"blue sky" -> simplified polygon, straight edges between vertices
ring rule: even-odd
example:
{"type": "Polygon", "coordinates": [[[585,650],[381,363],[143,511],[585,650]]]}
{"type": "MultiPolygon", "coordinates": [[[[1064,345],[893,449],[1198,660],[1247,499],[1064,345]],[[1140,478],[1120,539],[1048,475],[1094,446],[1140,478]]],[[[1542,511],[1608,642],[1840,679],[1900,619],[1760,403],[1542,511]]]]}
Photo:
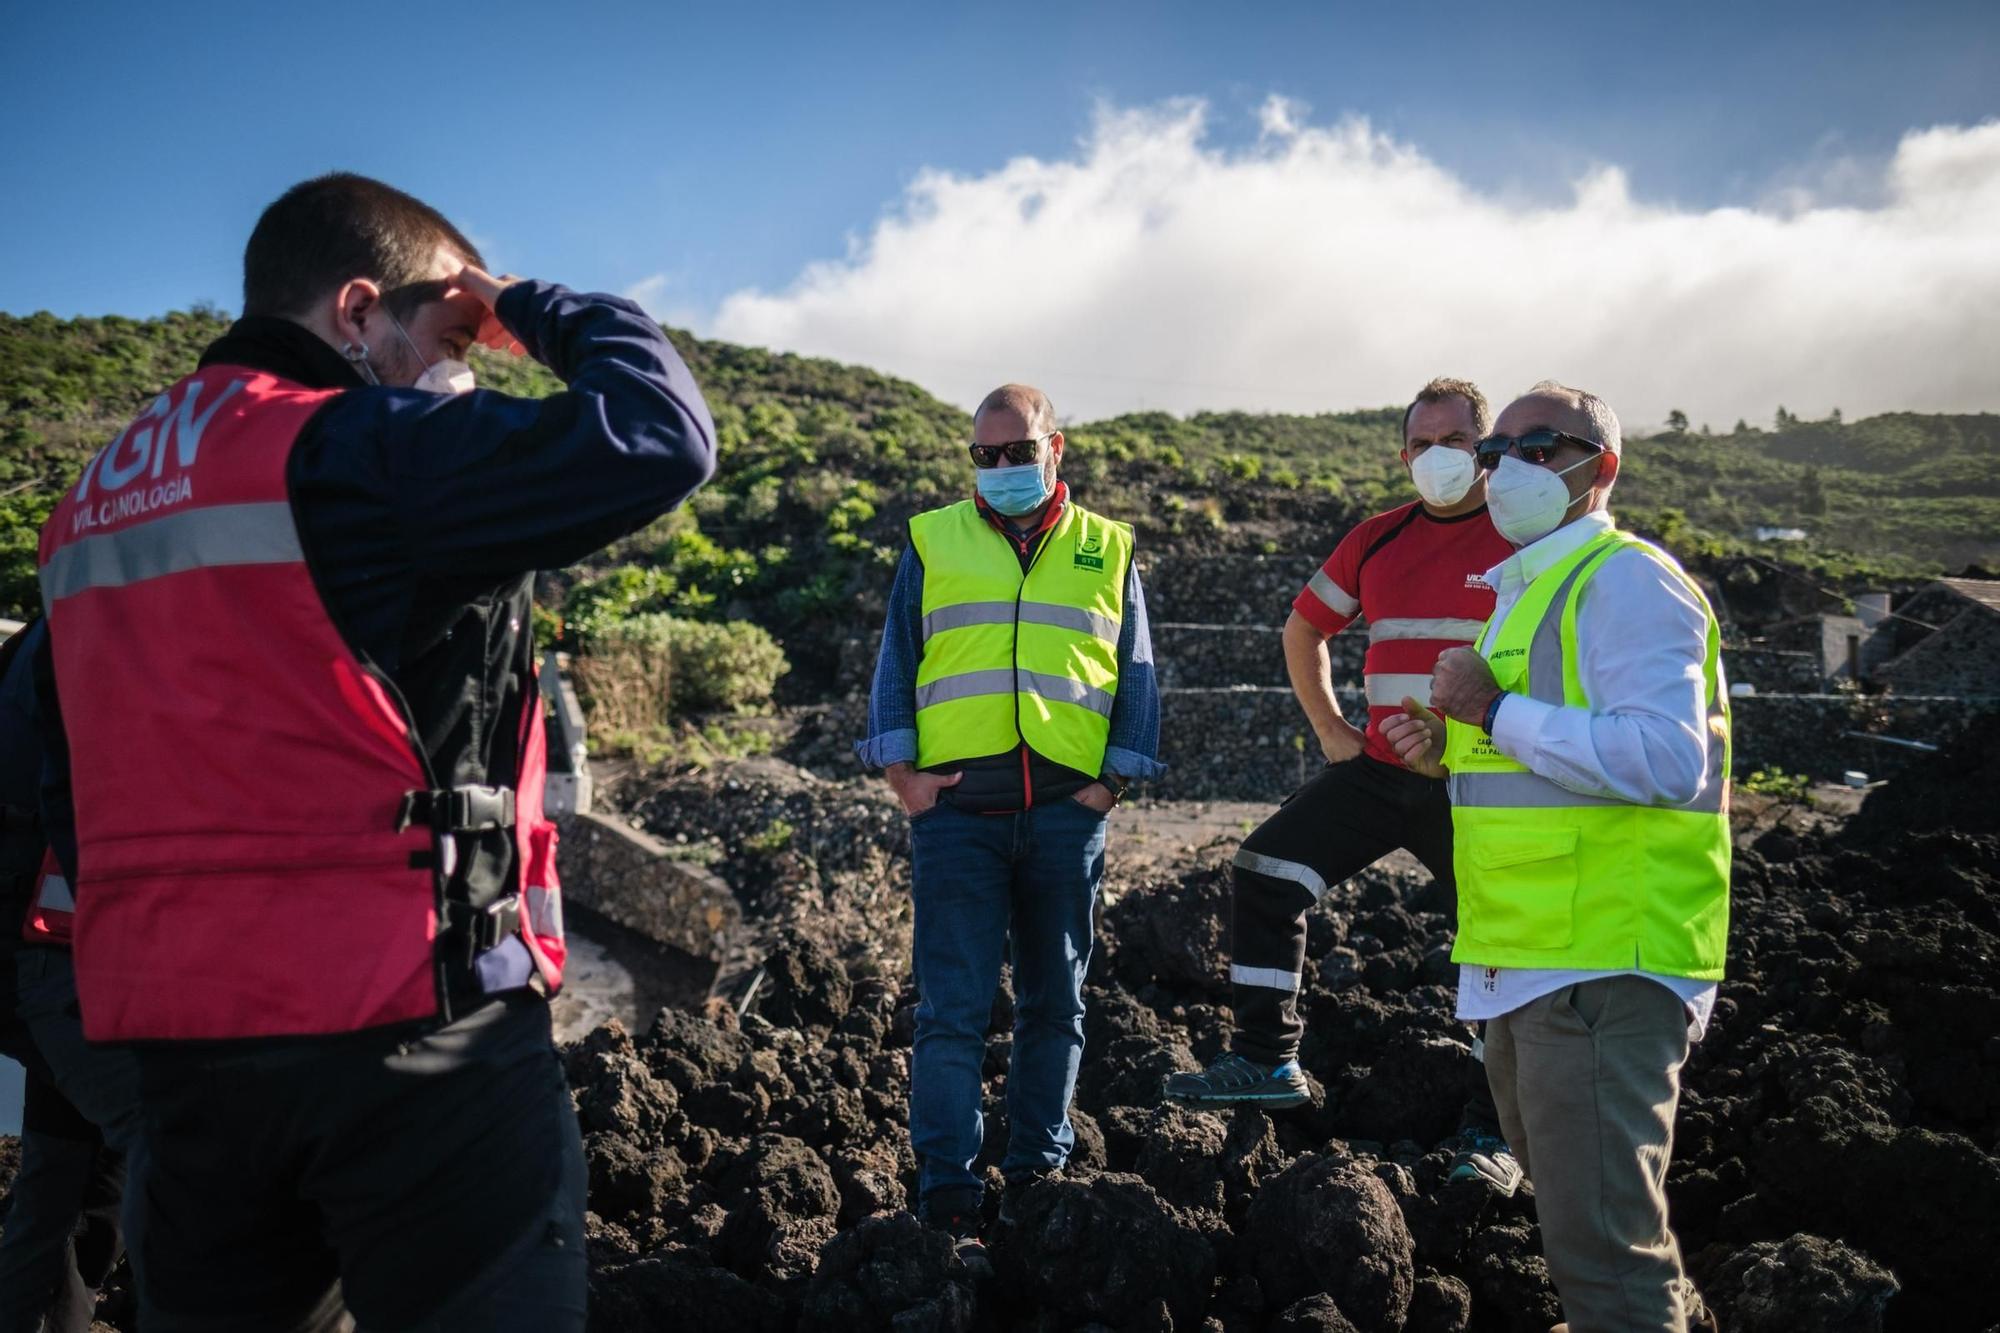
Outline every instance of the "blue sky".
{"type": "MultiPolygon", "coordinates": [[[[716,318],[732,293],[786,291],[813,261],[845,261],[882,221],[912,207],[908,191],[927,169],[979,180],[1025,154],[1050,163],[1084,160],[1101,109],[1154,110],[1174,99],[1201,99],[1206,151],[1249,154],[1269,135],[1268,98],[1289,98],[1316,127],[1355,117],[1487,201],[1518,208],[1560,197],[1593,168],[1617,166],[1633,201],[1695,212],[1762,206],[1797,188],[1822,205],[1869,204],[1903,135],[1935,125],[1975,126],[2000,114],[2000,4],[1261,4],[778,5],[490,4],[459,12],[391,5],[5,3],[0,9],[0,144],[7,190],[0,216],[0,311],[150,314],[204,300],[235,308],[241,246],[259,207],[296,179],[339,166],[383,177],[440,205],[509,269],[592,288],[647,291],[666,312],[723,330],[764,327],[716,318]]],[[[895,357],[798,326],[806,350],[895,357]]]]}

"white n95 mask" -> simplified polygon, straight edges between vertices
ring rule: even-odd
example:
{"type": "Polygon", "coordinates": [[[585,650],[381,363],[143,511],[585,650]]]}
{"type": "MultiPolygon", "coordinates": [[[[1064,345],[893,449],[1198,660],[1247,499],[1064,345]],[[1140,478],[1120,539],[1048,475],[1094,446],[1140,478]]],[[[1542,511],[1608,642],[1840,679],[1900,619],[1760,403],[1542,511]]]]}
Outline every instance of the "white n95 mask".
{"type": "Polygon", "coordinates": [[[1559,471],[1550,471],[1511,455],[1503,456],[1488,482],[1487,505],[1495,529],[1509,542],[1521,547],[1540,539],[1560,525],[1569,508],[1584,496],[1571,497],[1561,478],[1580,467],[1596,462],[1601,455],[1595,453],[1559,471]]]}
{"type": "Polygon", "coordinates": [[[1422,498],[1431,505],[1448,506],[1457,503],[1469,492],[1477,477],[1477,465],[1471,452],[1444,445],[1432,445],[1416,455],[1410,464],[1412,478],[1422,498]]]}

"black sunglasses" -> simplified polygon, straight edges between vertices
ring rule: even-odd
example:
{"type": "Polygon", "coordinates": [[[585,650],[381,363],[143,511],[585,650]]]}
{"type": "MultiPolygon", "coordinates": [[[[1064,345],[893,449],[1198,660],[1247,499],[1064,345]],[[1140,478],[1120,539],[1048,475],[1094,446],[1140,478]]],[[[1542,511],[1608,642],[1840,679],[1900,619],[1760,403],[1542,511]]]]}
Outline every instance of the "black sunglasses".
{"type": "Polygon", "coordinates": [[[1003,458],[1008,462],[1018,465],[1032,463],[1037,460],[1041,443],[1053,437],[1056,432],[1050,432],[1041,436],[991,445],[973,444],[968,446],[976,467],[989,468],[999,465],[1003,458]]]}
{"type": "Polygon", "coordinates": [[[1475,457],[1480,469],[1491,470],[1497,467],[1502,457],[1512,452],[1526,462],[1539,465],[1547,462],[1560,444],[1570,443],[1599,454],[1605,450],[1602,444],[1565,432],[1548,428],[1540,428],[1515,437],[1495,435],[1480,439],[1475,448],[1475,457]]]}

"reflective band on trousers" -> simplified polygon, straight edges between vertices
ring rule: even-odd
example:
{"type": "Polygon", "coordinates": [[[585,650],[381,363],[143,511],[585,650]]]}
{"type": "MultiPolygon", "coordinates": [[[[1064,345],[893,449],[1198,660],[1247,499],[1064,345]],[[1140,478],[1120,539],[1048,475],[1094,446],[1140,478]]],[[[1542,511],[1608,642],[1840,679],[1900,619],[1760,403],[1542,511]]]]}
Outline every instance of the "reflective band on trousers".
{"type": "Polygon", "coordinates": [[[56,548],[41,573],[43,596],[49,605],[92,588],[120,587],[197,568],[300,562],[303,558],[289,504],[279,502],[215,506],[159,517],[121,530],[90,536],[56,548]]]}
{"type": "Polygon", "coordinates": [[[1319,600],[1337,614],[1350,617],[1360,609],[1359,600],[1348,593],[1330,578],[1324,570],[1315,572],[1308,584],[1308,590],[1319,600]]]}
{"type": "Polygon", "coordinates": [[[986,695],[1012,695],[1017,692],[1030,694],[1049,700],[1077,705],[1105,717],[1110,717],[1114,700],[1111,693],[1065,677],[1031,671],[1002,668],[967,672],[941,678],[915,687],[915,702],[919,710],[951,701],[986,695]]]}
{"type": "MultiPolygon", "coordinates": [[[[1018,607],[1020,623],[1045,625],[1074,630],[1116,645],[1120,635],[1120,625],[1108,617],[1080,608],[1047,603],[1024,601],[1018,607]]],[[[1016,619],[1016,603],[992,601],[961,603],[937,608],[922,617],[922,638],[926,642],[936,635],[951,630],[983,625],[1012,624],[1016,619]]]]}
{"type": "Polygon", "coordinates": [[[1230,970],[1230,981],[1234,983],[1296,993],[1302,988],[1302,975],[1271,968],[1255,968],[1233,963],[1230,970]]]}
{"type": "Polygon", "coordinates": [[[1469,642],[1477,638],[1484,624],[1481,620],[1450,618],[1387,618],[1368,624],[1368,639],[1370,643],[1392,640],[1425,639],[1455,640],[1469,642]]]}
{"type": "Polygon", "coordinates": [[[1280,859],[1240,848],[1233,861],[1234,866],[1256,873],[1297,883],[1308,890],[1316,901],[1325,893],[1327,886],[1322,876],[1311,867],[1302,863],[1280,859]]]}

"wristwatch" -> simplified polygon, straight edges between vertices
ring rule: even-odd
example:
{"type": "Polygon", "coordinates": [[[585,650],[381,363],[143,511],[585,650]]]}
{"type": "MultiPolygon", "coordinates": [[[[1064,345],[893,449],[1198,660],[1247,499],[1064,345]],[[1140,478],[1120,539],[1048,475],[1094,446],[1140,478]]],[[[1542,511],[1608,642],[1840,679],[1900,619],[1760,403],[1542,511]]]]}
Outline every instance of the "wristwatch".
{"type": "Polygon", "coordinates": [[[1105,786],[1112,796],[1114,805],[1121,802],[1130,784],[1130,780],[1118,774],[1107,771],[1100,776],[1099,782],[1105,786]]]}
{"type": "Polygon", "coordinates": [[[1485,710],[1480,727],[1491,738],[1499,707],[1508,695],[1504,691],[1495,695],[1485,710]]]}

